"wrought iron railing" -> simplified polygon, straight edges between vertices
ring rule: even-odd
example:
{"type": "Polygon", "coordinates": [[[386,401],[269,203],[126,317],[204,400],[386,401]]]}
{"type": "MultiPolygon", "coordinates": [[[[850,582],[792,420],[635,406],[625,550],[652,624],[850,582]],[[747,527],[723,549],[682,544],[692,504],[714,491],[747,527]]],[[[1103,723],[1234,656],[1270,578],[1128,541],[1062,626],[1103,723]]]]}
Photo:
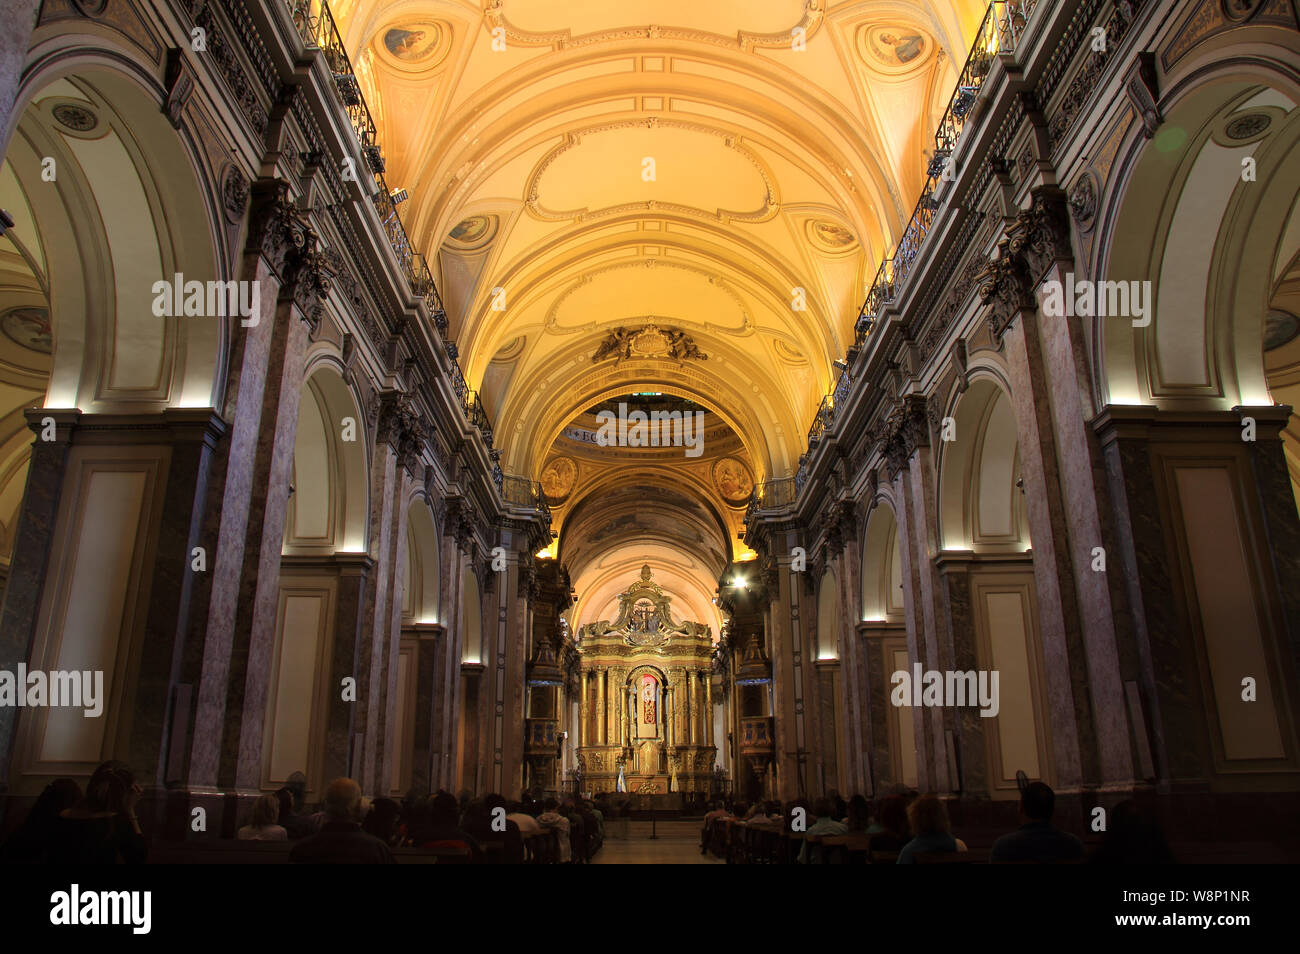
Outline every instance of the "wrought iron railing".
{"type": "MultiPolygon", "coordinates": [[[[876,323],[884,306],[894,301],[918,259],[924,243],[937,218],[939,206],[936,196],[940,183],[951,177],[950,162],[961,135],[972,118],[975,102],[996,57],[1013,53],[1039,0],[993,0],[988,7],[935,137],[935,150],[927,166],[924,186],[909,221],[893,251],[881,261],[855,323],[855,349],[861,349],[876,323]]],[[[802,455],[794,481],[796,494],[807,478],[810,452],[834,420],[836,409],[847,396],[850,379],[843,371],[831,391],[821,400],[808,433],[809,454],[802,455]]]]}
{"type": "Polygon", "coordinates": [[[827,394],[820,403],[808,432],[808,446],[812,447],[820,440],[831,423],[834,415],[834,404],[832,394],[827,394]]]}
{"type": "MultiPolygon", "coordinates": [[[[416,251],[405,229],[384,176],[385,163],[378,137],[378,128],[367,105],[328,4],[325,0],[286,0],[294,23],[305,46],[320,49],[332,76],[336,92],[361,147],[362,154],[376,189],[372,199],[376,212],[400,267],[414,294],[424,300],[440,338],[446,342],[448,320],[435,282],[424,257],[416,251]]],[[[458,366],[454,374],[461,375],[458,366]]]]}
{"type": "Polygon", "coordinates": [[[925,183],[910,219],[894,251],[883,259],[867,294],[856,327],[856,345],[860,348],[884,305],[893,301],[917,260],[924,242],[934,223],[939,207],[935,195],[941,182],[949,175],[949,164],[961,135],[971,119],[975,102],[996,57],[1013,53],[1039,0],[993,0],[987,10],[934,139],[935,150],[927,167],[925,183]]]}
{"type": "Polygon", "coordinates": [[[500,486],[503,500],[510,505],[533,509],[546,514],[550,513],[540,482],[513,475],[503,474],[500,486]]]}
{"type": "Polygon", "coordinates": [[[775,478],[762,482],[755,486],[751,495],[751,509],[772,509],[792,505],[797,497],[794,478],[775,478]]]}

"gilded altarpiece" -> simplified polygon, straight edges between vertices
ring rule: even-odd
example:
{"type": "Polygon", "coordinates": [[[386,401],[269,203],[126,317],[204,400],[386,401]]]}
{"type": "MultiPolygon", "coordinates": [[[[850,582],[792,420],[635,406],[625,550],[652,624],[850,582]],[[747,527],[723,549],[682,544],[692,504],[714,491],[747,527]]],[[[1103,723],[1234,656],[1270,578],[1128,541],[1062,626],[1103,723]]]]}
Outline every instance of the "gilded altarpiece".
{"type": "Polygon", "coordinates": [[[716,753],[713,731],[711,675],[715,650],[709,625],[674,619],[669,596],[653,580],[649,566],[644,566],[638,580],[619,596],[619,613],[615,622],[601,621],[581,626],[578,636],[580,709],[578,759],[587,791],[625,791],[632,794],[705,793],[710,789],[716,753]]]}

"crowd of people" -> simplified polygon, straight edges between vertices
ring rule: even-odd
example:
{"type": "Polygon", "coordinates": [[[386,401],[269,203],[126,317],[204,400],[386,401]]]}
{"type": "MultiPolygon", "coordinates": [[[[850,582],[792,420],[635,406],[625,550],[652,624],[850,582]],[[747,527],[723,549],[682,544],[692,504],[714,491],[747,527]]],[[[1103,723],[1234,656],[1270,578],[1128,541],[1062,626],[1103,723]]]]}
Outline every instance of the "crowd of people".
{"type": "MultiPolygon", "coordinates": [[[[356,781],[341,777],[327,785],[317,811],[306,810],[306,778],[297,772],[282,789],[253,799],[236,837],[244,841],[289,842],[288,860],[297,863],[394,863],[393,849],[409,848],[468,863],[589,863],[602,846],[608,821],[629,814],[627,797],[601,793],[591,799],[572,797],[508,801],[498,794],[409,793],[404,799],[364,798],[356,781]]],[[[23,821],[0,847],[0,861],[15,863],[129,864],[145,862],[149,848],[135,811],[143,792],[126,764],[110,760],[97,768],[83,791],[76,781],[63,777],[46,786],[23,821]]],[[[894,856],[899,864],[915,863],[919,856],[967,852],[967,845],[953,833],[945,801],[935,795],[889,794],[873,802],[861,796],[800,799],[783,806],[777,802],[714,802],[704,817],[700,851],[717,850],[718,819],[815,836],[862,835],[872,859],[894,856]]],[[[997,838],[988,854],[991,862],[1065,862],[1085,859],[1084,842],[1054,825],[1055,793],[1045,783],[1033,782],[1023,786],[1019,800],[1020,827],[997,838]]],[[[1131,799],[1112,807],[1105,831],[1086,859],[1098,863],[1168,863],[1174,860],[1160,827],[1131,799]]],[[[796,860],[804,864],[823,861],[821,840],[804,838],[796,860]]]]}
{"type": "MultiPolygon", "coordinates": [[[[413,791],[401,800],[363,797],[359,785],[349,778],[336,779],[326,787],[319,807],[310,812],[306,805],[306,777],[296,772],[280,790],[254,798],[235,836],[239,841],[290,842],[288,861],[296,863],[392,863],[394,848],[411,848],[470,863],[521,863],[528,859],[562,863],[588,863],[600,849],[605,837],[606,818],[624,814],[628,807],[605,794],[589,799],[571,797],[537,800],[528,795],[513,803],[495,793],[479,798],[439,791],[431,795],[413,791]]],[[[60,778],[46,786],[23,821],[0,846],[0,861],[10,863],[131,864],[147,861],[148,845],[135,811],[142,792],[127,764],[111,760],[98,767],[83,790],[74,779],[60,778]]]]}
{"type": "MultiPolygon", "coordinates": [[[[752,803],[715,801],[704,817],[700,850],[724,853],[727,845],[718,843],[719,819],[804,834],[796,860],[800,863],[821,862],[822,842],[806,836],[862,835],[865,840],[858,842],[874,860],[888,859],[900,864],[916,863],[919,857],[968,852],[967,844],[954,834],[945,801],[936,795],[913,792],[887,795],[873,802],[863,796],[798,799],[784,806],[774,801],[752,803]]],[[[1030,782],[1020,790],[1019,827],[996,838],[987,857],[991,863],[1044,863],[1085,861],[1096,863],[1133,864],[1171,863],[1175,860],[1159,825],[1132,800],[1123,801],[1110,810],[1109,821],[1094,850],[1089,853],[1080,838],[1057,827],[1052,820],[1055,813],[1055,792],[1043,782],[1030,782]]]]}

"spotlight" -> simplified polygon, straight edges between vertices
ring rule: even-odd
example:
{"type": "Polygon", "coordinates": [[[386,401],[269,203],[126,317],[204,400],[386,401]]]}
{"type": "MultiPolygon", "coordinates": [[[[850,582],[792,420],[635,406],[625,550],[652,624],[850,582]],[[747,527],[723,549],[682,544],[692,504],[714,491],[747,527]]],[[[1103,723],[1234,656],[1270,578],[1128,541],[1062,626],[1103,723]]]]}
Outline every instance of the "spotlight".
{"type": "Polygon", "coordinates": [[[400,188],[390,192],[390,198],[395,205],[404,202],[409,198],[408,191],[404,188],[400,188]]]}
{"type": "Polygon", "coordinates": [[[833,361],[833,366],[842,372],[847,371],[848,369],[848,365],[846,361],[842,359],[837,359],[833,361]]]}

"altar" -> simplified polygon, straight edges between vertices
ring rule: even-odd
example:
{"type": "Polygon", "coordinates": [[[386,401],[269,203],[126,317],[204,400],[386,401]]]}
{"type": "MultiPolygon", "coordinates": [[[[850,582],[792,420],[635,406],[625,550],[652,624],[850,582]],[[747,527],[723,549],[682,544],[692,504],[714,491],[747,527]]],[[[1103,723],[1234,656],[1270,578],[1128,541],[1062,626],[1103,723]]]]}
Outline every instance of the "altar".
{"type": "Polygon", "coordinates": [[[648,565],[620,597],[618,619],[585,624],[578,629],[579,687],[579,733],[577,759],[585,790],[647,795],[709,792],[716,753],[713,731],[713,642],[709,625],[674,619],[670,596],[654,581],[648,565]]]}

